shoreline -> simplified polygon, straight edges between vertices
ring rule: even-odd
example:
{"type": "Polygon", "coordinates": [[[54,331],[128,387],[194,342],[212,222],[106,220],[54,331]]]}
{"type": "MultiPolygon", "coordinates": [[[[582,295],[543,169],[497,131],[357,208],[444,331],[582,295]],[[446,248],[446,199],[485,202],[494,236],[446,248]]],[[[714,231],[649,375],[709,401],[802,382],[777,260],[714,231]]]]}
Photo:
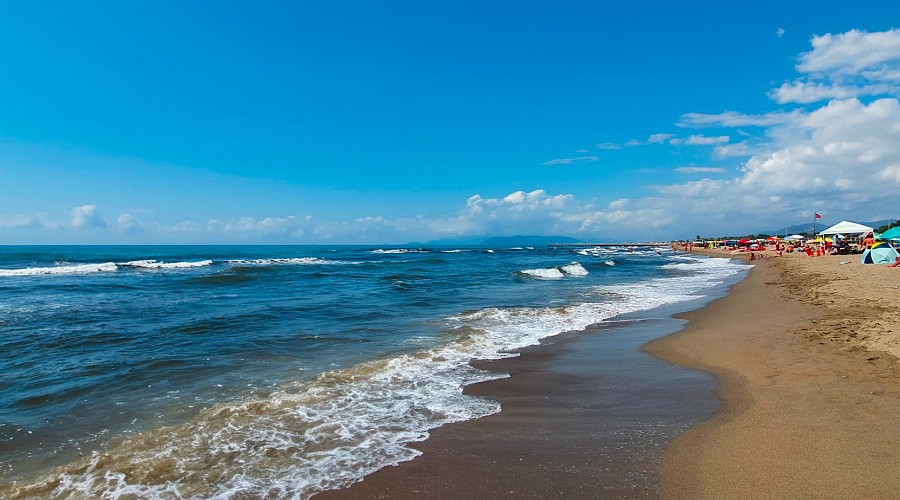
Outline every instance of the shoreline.
{"type": "Polygon", "coordinates": [[[661,467],[662,498],[895,498],[900,490],[900,369],[897,358],[886,352],[867,350],[866,345],[891,344],[892,334],[877,340],[858,334],[895,310],[898,298],[891,298],[891,307],[864,304],[875,294],[854,288],[863,304],[857,304],[838,289],[823,289],[822,282],[834,282],[838,274],[896,281],[895,270],[880,266],[862,266],[854,256],[814,257],[790,255],[759,261],[745,280],[731,288],[729,295],[703,309],[680,315],[689,322],[685,330],[649,343],[643,349],[661,359],[714,374],[720,381],[719,395],[725,405],[721,413],[679,435],[666,452],[661,467]]]}
{"type": "Polygon", "coordinates": [[[504,409],[499,413],[434,429],[427,440],[409,445],[424,453],[415,459],[378,470],[346,488],[316,494],[315,499],[338,499],[491,498],[499,496],[518,498],[643,498],[655,496],[659,487],[657,471],[663,448],[682,430],[713,415],[720,406],[714,395],[715,380],[706,374],[666,363],[640,351],[640,346],[662,334],[679,330],[684,322],[670,318],[649,318],[622,321],[559,336],[544,344],[523,349],[519,357],[474,363],[478,368],[509,373],[510,377],[466,386],[464,392],[499,401],[504,409]]]}
{"type": "Polygon", "coordinates": [[[521,349],[518,357],[473,363],[478,368],[505,373],[510,377],[466,386],[463,392],[501,402],[502,412],[433,429],[427,440],[409,445],[423,453],[413,460],[380,469],[348,487],[316,494],[315,499],[380,498],[483,498],[500,495],[524,498],[650,498],[658,496],[660,462],[665,448],[680,432],[713,416],[720,409],[715,378],[703,372],[679,367],[651,356],[640,349],[645,343],[683,329],[685,322],[674,315],[706,306],[740,279],[741,274],[709,290],[704,298],[625,315],[583,330],[549,337],[537,345],[521,349]]]}
{"type": "MultiPolygon", "coordinates": [[[[683,420],[676,433],[652,443],[665,449],[649,459],[633,449],[636,441],[611,444],[620,451],[597,460],[603,416],[581,411],[590,404],[559,405],[560,400],[573,399],[562,387],[589,387],[605,380],[595,372],[572,378],[560,377],[559,368],[584,353],[598,352],[586,345],[603,337],[590,329],[525,349],[520,357],[488,362],[479,367],[507,371],[511,377],[466,387],[464,391],[501,400],[502,413],[433,430],[428,440],[412,445],[424,454],[413,460],[379,470],[345,489],[323,492],[314,498],[482,498],[504,495],[520,498],[813,498],[896,497],[900,487],[900,366],[894,354],[900,330],[896,315],[900,294],[893,294],[887,306],[869,303],[880,288],[876,286],[854,298],[841,290],[860,275],[872,280],[900,280],[900,270],[858,264],[853,256],[810,258],[794,254],[760,260],[742,281],[731,285],[724,296],[670,319],[668,334],[659,327],[634,349],[699,378],[686,382],[696,391],[687,396],[670,392],[683,386],[656,379],[658,392],[669,392],[669,406],[698,409],[713,400],[713,404],[683,420]],[[586,427],[560,435],[574,411],[586,427]],[[874,325],[888,332],[884,335],[858,334],[874,325]],[[700,380],[709,373],[715,377],[705,388],[700,380]],[[627,466],[613,470],[611,463],[623,463],[627,466]]],[[[747,258],[722,251],[694,252],[714,257],[747,258]]],[[[605,383],[622,386],[614,372],[605,383]]]]}

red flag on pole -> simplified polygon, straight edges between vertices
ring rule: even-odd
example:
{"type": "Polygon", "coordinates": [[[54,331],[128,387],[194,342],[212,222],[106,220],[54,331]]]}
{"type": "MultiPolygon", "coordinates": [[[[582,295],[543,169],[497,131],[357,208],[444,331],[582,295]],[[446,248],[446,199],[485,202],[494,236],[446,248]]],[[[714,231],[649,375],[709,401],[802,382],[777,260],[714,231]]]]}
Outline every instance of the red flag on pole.
{"type": "Polygon", "coordinates": [[[822,218],[822,217],[819,213],[815,213],[815,218],[818,219],[822,218]]]}

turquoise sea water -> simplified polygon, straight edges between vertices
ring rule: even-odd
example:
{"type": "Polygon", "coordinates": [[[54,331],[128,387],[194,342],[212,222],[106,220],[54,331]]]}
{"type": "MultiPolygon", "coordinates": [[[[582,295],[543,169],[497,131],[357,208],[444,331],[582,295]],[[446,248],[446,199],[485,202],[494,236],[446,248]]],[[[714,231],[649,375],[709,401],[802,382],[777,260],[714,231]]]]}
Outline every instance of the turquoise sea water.
{"type": "Polygon", "coordinates": [[[404,445],[424,439],[432,428],[501,411],[496,402],[461,394],[463,385],[499,376],[471,368],[471,360],[499,358],[548,336],[581,329],[622,314],[694,299],[747,268],[730,260],[658,253],[654,248],[601,248],[593,249],[439,247],[421,248],[332,247],[315,246],[59,247],[0,247],[0,497],[14,494],[114,496],[130,494],[147,497],[305,496],[348,484],[381,467],[413,458],[418,452],[404,445]]]}

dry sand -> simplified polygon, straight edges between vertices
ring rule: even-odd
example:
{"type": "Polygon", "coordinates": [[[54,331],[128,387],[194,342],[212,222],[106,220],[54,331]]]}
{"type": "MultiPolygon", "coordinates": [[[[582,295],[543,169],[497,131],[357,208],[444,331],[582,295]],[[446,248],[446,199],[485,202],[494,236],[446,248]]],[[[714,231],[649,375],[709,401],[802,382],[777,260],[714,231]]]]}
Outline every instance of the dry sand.
{"type": "Polygon", "coordinates": [[[900,498],[900,364],[891,353],[898,354],[900,268],[859,264],[859,256],[808,257],[799,253],[761,260],[746,280],[733,287],[728,296],[707,308],[685,315],[690,322],[685,330],[647,345],[644,349],[661,358],[714,373],[721,381],[720,395],[726,407],[718,416],[678,436],[666,453],[661,471],[664,498],[900,498]]]}

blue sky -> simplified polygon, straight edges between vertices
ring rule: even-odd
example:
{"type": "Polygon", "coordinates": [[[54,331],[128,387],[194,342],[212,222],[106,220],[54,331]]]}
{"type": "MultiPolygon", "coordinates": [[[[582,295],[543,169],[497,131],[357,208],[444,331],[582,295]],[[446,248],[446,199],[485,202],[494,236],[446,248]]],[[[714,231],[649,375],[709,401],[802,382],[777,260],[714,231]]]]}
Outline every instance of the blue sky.
{"type": "Polygon", "coordinates": [[[0,244],[63,243],[393,243],[482,235],[555,234],[600,241],[677,238],[765,230],[809,221],[816,210],[828,221],[896,218],[900,178],[900,32],[892,27],[900,8],[890,1],[851,7],[844,2],[756,2],[749,6],[715,2],[453,2],[4,2],[0,10],[0,244]]]}

